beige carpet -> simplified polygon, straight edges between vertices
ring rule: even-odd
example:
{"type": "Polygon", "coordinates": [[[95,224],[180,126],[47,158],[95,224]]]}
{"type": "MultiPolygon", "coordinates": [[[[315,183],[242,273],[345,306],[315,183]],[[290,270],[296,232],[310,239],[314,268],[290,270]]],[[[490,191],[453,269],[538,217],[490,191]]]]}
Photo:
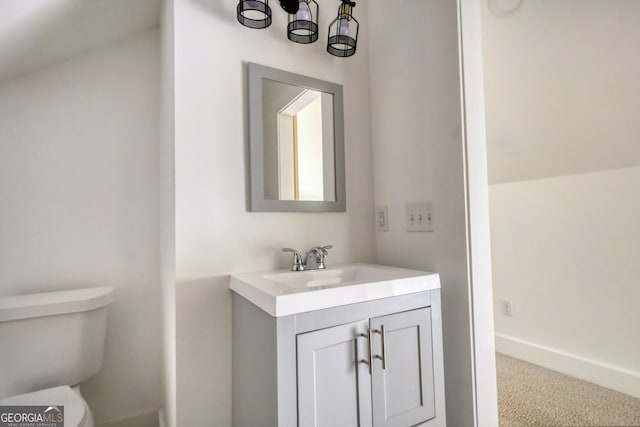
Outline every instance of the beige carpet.
{"type": "Polygon", "coordinates": [[[640,400],[630,396],[571,377],[498,353],[497,358],[497,373],[500,427],[537,426],[640,426],[640,400]]]}

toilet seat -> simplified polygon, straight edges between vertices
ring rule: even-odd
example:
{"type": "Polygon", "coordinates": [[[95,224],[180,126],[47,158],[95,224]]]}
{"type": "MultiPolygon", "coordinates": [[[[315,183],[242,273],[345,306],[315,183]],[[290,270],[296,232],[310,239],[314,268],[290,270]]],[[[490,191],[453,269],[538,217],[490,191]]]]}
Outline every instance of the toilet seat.
{"type": "Polygon", "coordinates": [[[0,400],[0,405],[39,405],[48,406],[55,405],[64,406],[64,427],[84,427],[87,416],[87,408],[86,403],[82,397],[69,386],[61,386],[13,396],[0,400]]]}

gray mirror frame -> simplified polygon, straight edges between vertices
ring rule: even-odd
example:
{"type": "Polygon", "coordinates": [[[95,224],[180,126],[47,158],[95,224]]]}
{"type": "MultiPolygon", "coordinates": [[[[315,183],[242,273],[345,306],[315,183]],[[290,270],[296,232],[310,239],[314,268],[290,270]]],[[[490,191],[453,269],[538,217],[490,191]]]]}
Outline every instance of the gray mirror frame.
{"type": "Polygon", "coordinates": [[[249,109],[250,204],[249,211],[256,212],[346,212],[345,156],[344,141],[344,123],[343,90],[341,85],[253,63],[248,63],[249,109]],[[264,145],[262,87],[262,79],[268,79],[333,94],[334,128],[334,142],[336,197],[336,201],[314,201],[270,200],[265,198],[264,189],[264,145]]]}

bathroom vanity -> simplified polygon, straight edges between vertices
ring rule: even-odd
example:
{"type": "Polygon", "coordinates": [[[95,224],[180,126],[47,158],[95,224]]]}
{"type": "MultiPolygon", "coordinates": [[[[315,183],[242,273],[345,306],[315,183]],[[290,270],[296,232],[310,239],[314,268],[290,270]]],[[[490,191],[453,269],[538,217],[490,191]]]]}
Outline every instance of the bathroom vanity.
{"type": "Polygon", "coordinates": [[[269,272],[232,275],[233,305],[233,427],[376,427],[445,426],[445,411],[439,278],[437,274],[366,264],[352,264],[324,270],[296,272],[269,272]]]}

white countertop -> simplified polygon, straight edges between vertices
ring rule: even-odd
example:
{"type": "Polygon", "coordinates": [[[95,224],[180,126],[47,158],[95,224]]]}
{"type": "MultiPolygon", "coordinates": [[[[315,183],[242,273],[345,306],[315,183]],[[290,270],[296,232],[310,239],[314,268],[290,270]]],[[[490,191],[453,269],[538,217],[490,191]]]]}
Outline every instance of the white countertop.
{"type": "Polygon", "coordinates": [[[299,272],[284,270],[236,274],[231,275],[230,288],[272,316],[277,317],[402,295],[440,288],[439,275],[435,273],[371,264],[357,263],[334,266],[323,270],[311,270],[299,272]]]}

